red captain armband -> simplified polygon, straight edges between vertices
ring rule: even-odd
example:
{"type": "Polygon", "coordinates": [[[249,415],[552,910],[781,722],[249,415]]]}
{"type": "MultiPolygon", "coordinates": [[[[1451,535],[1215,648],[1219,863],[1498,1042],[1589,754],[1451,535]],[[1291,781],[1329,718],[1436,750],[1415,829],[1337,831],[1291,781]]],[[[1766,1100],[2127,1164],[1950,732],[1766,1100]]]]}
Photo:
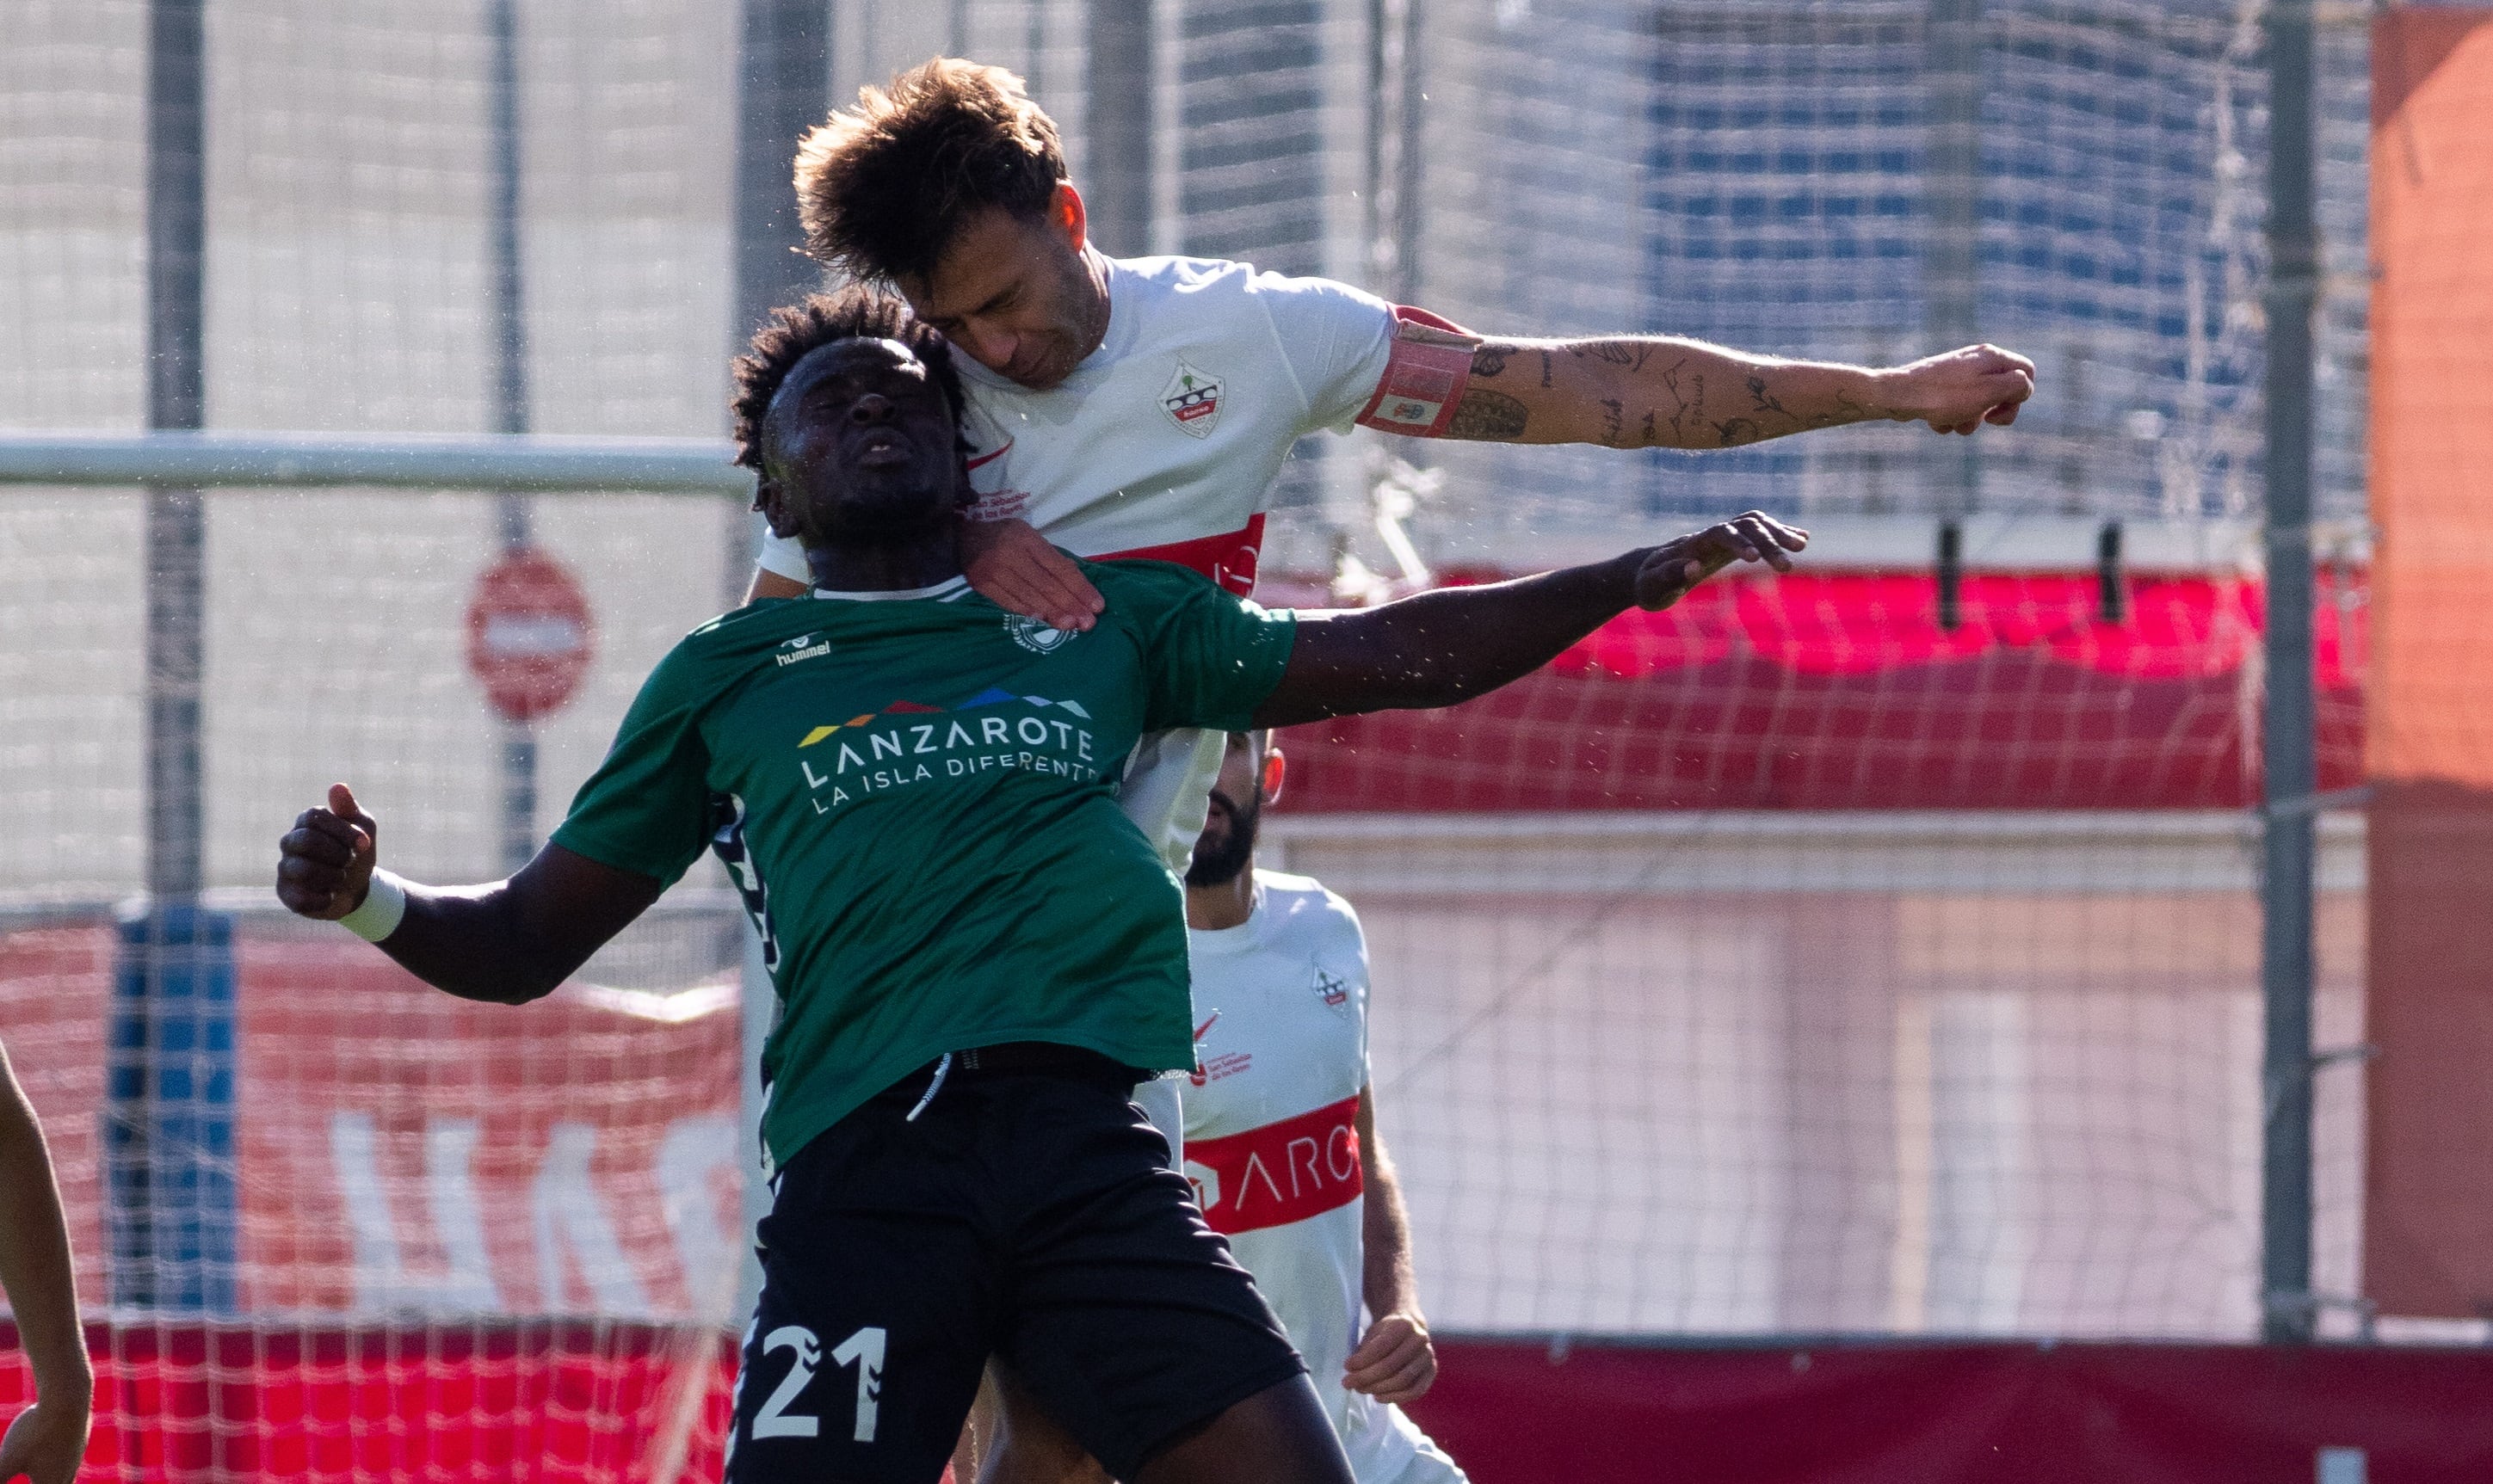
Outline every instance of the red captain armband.
{"type": "Polygon", "coordinates": [[[1386,371],[1369,403],[1355,421],[1362,426],[1405,435],[1430,437],[1443,435],[1466,388],[1471,371],[1472,355],[1482,340],[1457,325],[1421,310],[1397,305],[1394,310],[1395,329],[1386,371]]]}

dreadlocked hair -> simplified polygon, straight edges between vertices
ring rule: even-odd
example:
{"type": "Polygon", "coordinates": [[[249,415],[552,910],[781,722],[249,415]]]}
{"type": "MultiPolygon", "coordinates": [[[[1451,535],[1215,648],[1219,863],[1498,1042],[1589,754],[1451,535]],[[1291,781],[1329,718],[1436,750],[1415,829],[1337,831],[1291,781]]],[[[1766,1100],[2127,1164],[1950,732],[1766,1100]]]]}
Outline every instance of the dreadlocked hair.
{"type": "Polygon", "coordinates": [[[855,284],[832,292],[812,294],[799,303],[776,309],[734,363],[732,407],[737,464],[761,470],[763,424],[775,394],[794,368],[816,348],[846,339],[885,339],[903,344],[928,369],[957,422],[964,406],[964,395],[948,343],[940,333],[916,320],[901,298],[878,288],[855,284]]]}

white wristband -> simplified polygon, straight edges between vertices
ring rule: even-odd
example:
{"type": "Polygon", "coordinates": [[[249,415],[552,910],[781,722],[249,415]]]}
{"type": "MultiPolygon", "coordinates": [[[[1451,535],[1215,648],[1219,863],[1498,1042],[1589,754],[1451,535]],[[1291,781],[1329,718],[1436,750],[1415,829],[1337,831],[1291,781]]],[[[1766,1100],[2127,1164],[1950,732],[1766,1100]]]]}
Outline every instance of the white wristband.
{"type": "Polygon", "coordinates": [[[405,915],[407,899],[404,881],[388,871],[376,869],[370,880],[365,901],[350,913],[337,920],[340,926],[370,942],[378,943],[387,938],[399,926],[405,915]]]}

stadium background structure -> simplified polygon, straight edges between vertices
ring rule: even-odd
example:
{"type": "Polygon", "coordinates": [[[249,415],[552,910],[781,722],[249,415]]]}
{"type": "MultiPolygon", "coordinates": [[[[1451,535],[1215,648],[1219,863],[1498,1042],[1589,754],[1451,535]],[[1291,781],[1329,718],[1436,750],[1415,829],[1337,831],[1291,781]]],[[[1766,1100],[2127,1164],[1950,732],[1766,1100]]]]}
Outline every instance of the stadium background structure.
{"type": "MultiPolygon", "coordinates": [[[[1379,903],[1380,991],[1415,1012],[1378,1030],[1434,1189],[1420,1235],[1427,1283],[1477,1330],[1771,1335],[1805,1330],[2239,1337],[2264,1322],[2366,1328],[2356,1284],[2353,1063],[2317,1154],[2325,1311],[2257,1302],[2238,1142],[2263,1104],[2240,1056],[2252,758],[2281,666],[2247,663],[2246,635],[2272,635],[2244,549],[2265,515],[2261,376],[2278,374],[2261,160],[2288,101],[2266,88],[2261,7],[1480,3],[1419,26],[1399,3],[1193,9],[1165,4],[747,5],[738,86],[724,19],[651,0],[598,36],[562,7],[488,4],[474,28],[422,36],[358,12],[163,1],[38,13],[17,90],[49,111],[10,223],[21,353],[0,369],[29,434],[0,440],[15,479],[173,479],[187,429],[261,469],[142,495],[10,492],[23,722],[45,731],[0,777],[15,811],[12,925],[46,933],[135,885],[225,909],[251,888],[268,809],[290,815],[304,769],[426,754],[400,786],[453,800],[393,837],[422,870],[489,875],[508,839],[512,743],[468,704],[434,642],[466,572],[517,530],[586,566],[604,624],[646,599],[573,714],[526,739],[556,807],[656,645],[740,581],[751,532],[723,499],[526,500],[430,490],[646,487],[689,474],[544,473],[541,462],[625,451],[550,438],[713,431],[724,343],[802,280],[783,204],[785,139],[854,84],[941,48],[1019,65],[1069,132],[1103,243],[1217,252],[1351,279],[1491,329],[1655,327],[1770,348],[1893,360],[1964,331],[2044,351],[2048,395],[2011,439],[1956,447],[1879,429],[1706,458],[1311,443],[1287,481],[1267,570],[1284,599],[1342,576],[1337,552],[1395,571],[1371,498],[1390,452],[1434,467],[1407,532],[1427,564],[1455,577],[1620,543],[1701,510],[1757,503],[1802,515],[1850,571],[1591,647],[1502,716],[1313,739],[1306,786],[1348,806],[1497,777],[1528,798],[1277,818],[1293,865],[1379,903]],[[332,725],[361,688],[342,674],[288,697],[286,665],[247,662],[306,612],[262,584],[335,553],[323,602],[380,585],[375,614],[333,651],[363,665],[411,635],[422,658],[370,676],[423,697],[417,712],[332,725]],[[1878,888],[1903,896],[1904,959],[1994,984],[2108,988],[2126,1035],[2090,1041],[2086,1003],[1877,983],[1878,888]],[[2113,1206],[2208,1203],[2213,1261],[2022,1173],[2051,1149],[2121,1167],[2113,1206]],[[1761,957],[1663,901],[1729,881],[1819,930],[1761,957]],[[121,554],[145,543],[152,643],[74,634],[121,554]],[[2054,1132],[2036,1090],[2072,1079],[2148,1102],[2147,1119],[2054,1132]],[[1675,952],[1696,965],[1626,1026],[1591,988],[1675,952]],[[1647,765],[1603,740],[1643,730],[1691,783],[1683,798],[1623,798],[1647,765]],[[1818,816],[1902,758],[1901,812],[1883,822],[1818,816]],[[1839,680],[1797,708],[1791,684],[1708,665],[1715,644],[1839,680]],[[153,826],[95,833],[62,778],[91,779],[153,826]],[[1711,997],[1816,975],[1836,989],[1817,1020],[1797,999],[1711,997]],[[60,672],[145,653],[145,682],[72,689],[60,672]],[[2187,678],[2162,727],[2125,723],[2168,664],[2187,678]],[[2072,690],[2032,660],[2038,629],[2103,684],[2072,690]],[[2195,1067],[2152,1064],[2161,1036],[2225,1069],[2194,1112],[2195,1067]],[[45,430],[119,420],[173,431],[64,446],[45,430]],[[1735,788],[1743,747],[1703,748],[1724,723],[1778,774],[1735,788]],[[72,58],[122,88],[47,89],[44,70],[72,58]],[[1895,1232],[1847,1245],[1860,1202],[1884,1201],[1895,1232]],[[1840,1048],[1819,1062],[1756,1051],[1825,1031],[1840,1048]],[[412,460],[539,460],[526,481],[412,460]],[[352,478],[367,492],[223,491],[227,481],[301,487],[352,478]],[[52,222],[31,214],[82,181],[114,181],[52,222]],[[2119,648],[2090,608],[2107,589],[2130,606],[2119,648]],[[1499,900],[1576,912],[1535,935],[1499,900]],[[1976,797],[1986,757],[2006,758],[2004,797],[1976,797]],[[1929,1065],[1917,1104],[1898,1067],[1913,1047],[1929,1065]],[[212,609],[255,586],[268,615],[212,609]]],[[[2357,16],[2321,13],[2317,407],[2312,541],[2328,566],[2322,684],[2362,680],[2363,35],[2357,16]]],[[[255,1364],[350,1316],[431,1306],[418,1350],[500,1343],[436,1286],[329,1311],[246,1306],[248,1253],[121,1262],[196,1285],[110,1295],[165,1354],[188,1343],[182,1312],[239,1315],[255,1364]]],[[[2358,1043],[2359,819],[2319,818],[2325,1045],[2358,1043]]],[[[601,993],[699,995],[736,967],[720,905],[691,896],[601,993]]],[[[624,1302],[585,1270],[564,1273],[597,1361],[652,1352],[624,1302]]],[[[2322,695],[2322,769],[2361,780],[2359,712],[2322,695]]],[[[225,1002],[207,971],[170,1024],[208,1040],[225,1002]]],[[[241,916],[245,963],[306,954],[241,916]]],[[[346,1053],[282,1042],[314,1083],[346,1053]]]]}

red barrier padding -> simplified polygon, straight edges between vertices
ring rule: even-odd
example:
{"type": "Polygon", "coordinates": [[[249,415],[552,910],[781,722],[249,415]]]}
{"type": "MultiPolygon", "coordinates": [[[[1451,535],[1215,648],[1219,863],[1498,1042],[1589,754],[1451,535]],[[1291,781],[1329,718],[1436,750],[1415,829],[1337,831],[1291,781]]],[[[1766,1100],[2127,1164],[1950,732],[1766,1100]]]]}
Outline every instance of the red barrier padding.
{"type": "Polygon", "coordinates": [[[1510,1344],[1443,1340],[1439,1381],[1411,1410],[1479,1484],[1625,1484],[1661,1479],[1747,1484],[2249,1484],[2313,1480],[2320,1448],[2362,1449],[2369,1479],[2399,1484],[2479,1484],[2493,1473],[2493,1351],[2336,1347],[1948,1344],[1694,1350],[1510,1344]]]}
{"type": "MultiPolygon", "coordinates": [[[[2264,609],[2256,582],[2206,578],[2140,578],[2129,582],[2124,622],[2102,622],[2093,574],[1966,578],[1959,629],[1940,630],[1931,578],[1861,573],[1716,580],[1664,612],[1624,614],[1525,680],[1464,707],[1343,719],[1291,732],[1293,811],[1468,812],[1671,809],[2215,809],[2246,807],[2257,795],[2258,653],[2264,609]]],[[[2317,627],[2322,787],[2351,787],[2360,779],[2362,609],[2324,572],[2317,627]]]]}
{"type": "MultiPolygon", "coordinates": [[[[280,1321],[265,1327],[181,1325],[90,1326],[89,1347],[97,1370],[96,1421],[80,1479],[192,1481],[532,1480],[546,1483],[716,1477],[721,1471],[734,1371],[734,1342],[715,1331],[616,1322],[449,1323],[429,1330],[294,1326],[280,1321]]],[[[31,1382],[12,1328],[0,1326],[0,1416],[28,1401],[31,1382]]]]}
{"type": "MultiPolygon", "coordinates": [[[[2392,1348],[1987,1344],[1786,1346],[1709,1350],[1444,1340],[1436,1387],[1411,1410],[1480,1484],[1627,1484],[1667,1477],[1727,1484],[2194,1484],[2312,1479],[2321,1448],[2361,1449],[2368,1478],[2404,1484],[2476,1484],[2493,1473],[2493,1351],[2392,1348]]],[[[420,1330],[151,1326],[90,1329],[99,1376],[96,1432],[81,1478],[99,1480],[705,1479],[718,1476],[734,1361],[725,1336],[655,1326],[561,1322],[420,1330]]],[[[0,1417],[25,1401],[28,1381],[10,1331],[0,1324],[0,1417]]]]}

